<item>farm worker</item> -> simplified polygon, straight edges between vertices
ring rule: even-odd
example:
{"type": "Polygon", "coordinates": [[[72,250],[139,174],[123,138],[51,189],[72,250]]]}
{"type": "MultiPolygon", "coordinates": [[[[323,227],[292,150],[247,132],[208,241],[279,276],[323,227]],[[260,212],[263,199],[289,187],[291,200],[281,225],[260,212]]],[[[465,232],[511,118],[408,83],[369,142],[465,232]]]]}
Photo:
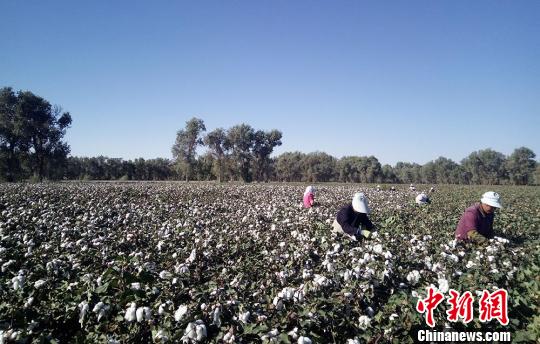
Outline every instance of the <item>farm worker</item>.
{"type": "Polygon", "coordinates": [[[305,191],[304,193],[303,200],[303,204],[305,208],[311,208],[314,204],[314,192],[315,190],[313,186],[308,186],[305,191]]]}
{"type": "Polygon", "coordinates": [[[409,188],[411,191],[415,191],[416,189],[414,185],[412,184],[410,184],[409,188]]]}
{"type": "Polygon", "coordinates": [[[431,193],[435,192],[435,188],[433,187],[431,187],[429,192],[431,193]]]}
{"type": "Polygon", "coordinates": [[[466,209],[459,222],[455,234],[456,239],[477,242],[483,242],[494,236],[493,229],[494,214],[495,208],[502,208],[500,196],[497,192],[490,191],[483,194],[480,202],[473,205],[466,209]]]}
{"type": "Polygon", "coordinates": [[[377,185],[376,188],[377,191],[381,191],[381,189],[380,185],[377,185]]]}
{"type": "Polygon", "coordinates": [[[417,204],[421,205],[425,205],[426,204],[431,203],[431,201],[428,196],[424,193],[421,193],[417,195],[415,200],[417,204]]]}
{"type": "Polygon", "coordinates": [[[363,237],[369,237],[370,233],[374,226],[367,216],[370,212],[367,199],[363,193],[356,193],[352,199],[352,203],[344,206],[338,211],[336,218],[333,223],[333,231],[339,233],[344,233],[359,240],[363,237]]]}

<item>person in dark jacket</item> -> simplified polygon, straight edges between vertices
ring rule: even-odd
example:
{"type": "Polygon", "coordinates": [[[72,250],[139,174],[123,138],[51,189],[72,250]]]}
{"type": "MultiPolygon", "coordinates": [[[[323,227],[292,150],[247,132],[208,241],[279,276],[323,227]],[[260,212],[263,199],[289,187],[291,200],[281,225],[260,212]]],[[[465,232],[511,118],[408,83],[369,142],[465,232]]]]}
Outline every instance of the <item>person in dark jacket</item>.
{"type": "Polygon", "coordinates": [[[356,193],[353,198],[352,203],[344,206],[339,210],[333,224],[333,231],[346,234],[352,238],[359,240],[363,237],[369,237],[370,232],[374,227],[368,216],[370,212],[367,199],[363,193],[356,193]]]}

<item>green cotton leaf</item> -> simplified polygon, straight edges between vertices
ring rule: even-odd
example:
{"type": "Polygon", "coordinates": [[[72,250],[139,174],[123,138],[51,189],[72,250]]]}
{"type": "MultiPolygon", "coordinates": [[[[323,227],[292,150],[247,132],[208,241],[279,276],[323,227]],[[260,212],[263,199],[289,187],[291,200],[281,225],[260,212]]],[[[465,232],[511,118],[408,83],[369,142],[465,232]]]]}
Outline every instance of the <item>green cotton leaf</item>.
{"type": "Polygon", "coordinates": [[[95,291],[97,294],[101,294],[106,293],[109,286],[109,282],[105,282],[107,283],[104,283],[95,290],[95,291]]]}
{"type": "Polygon", "coordinates": [[[280,342],[285,343],[291,343],[289,339],[287,334],[286,333],[282,333],[279,335],[280,341],[280,342]]]}

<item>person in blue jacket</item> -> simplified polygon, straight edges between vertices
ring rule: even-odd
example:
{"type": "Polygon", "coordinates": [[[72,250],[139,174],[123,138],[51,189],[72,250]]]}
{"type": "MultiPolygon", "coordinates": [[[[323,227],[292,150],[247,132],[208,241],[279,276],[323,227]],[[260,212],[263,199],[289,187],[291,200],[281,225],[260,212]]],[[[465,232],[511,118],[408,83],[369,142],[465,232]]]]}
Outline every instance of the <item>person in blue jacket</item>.
{"type": "Polygon", "coordinates": [[[370,212],[367,199],[363,193],[356,193],[353,198],[352,203],[343,206],[338,212],[333,224],[333,230],[336,232],[345,234],[352,238],[358,240],[369,237],[371,231],[374,227],[368,216],[370,212]]]}

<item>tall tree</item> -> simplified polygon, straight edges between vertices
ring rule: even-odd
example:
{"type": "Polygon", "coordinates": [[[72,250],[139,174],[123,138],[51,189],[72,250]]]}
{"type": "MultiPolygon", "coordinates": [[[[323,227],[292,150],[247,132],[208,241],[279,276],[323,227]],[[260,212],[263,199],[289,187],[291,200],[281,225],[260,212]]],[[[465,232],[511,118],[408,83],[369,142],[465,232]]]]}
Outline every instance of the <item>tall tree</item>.
{"type": "Polygon", "coordinates": [[[24,138],[23,139],[22,127],[24,123],[20,113],[17,109],[18,105],[18,98],[12,88],[7,87],[0,89],[0,159],[0,166],[2,174],[7,181],[14,181],[20,175],[21,171],[20,161],[17,157],[17,151],[26,150],[20,146],[24,138]]]}
{"type": "Polygon", "coordinates": [[[227,141],[232,152],[232,158],[238,172],[239,170],[240,178],[245,182],[250,182],[252,179],[251,166],[252,158],[251,150],[253,146],[255,133],[253,128],[246,124],[241,124],[230,128],[227,132],[227,141]]]}
{"type": "Polygon", "coordinates": [[[304,173],[303,161],[306,155],[303,153],[297,151],[295,152],[286,152],[282,154],[277,157],[275,166],[276,170],[276,176],[277,180],[286,182],[301,181],[304,173]]]}
{"type": "Polygon", "coordinates": [[[271,173],[270,168],[271,164],[270,155],[273,151],[274,147],[279,146],[283,143],[281,141],[282,133],[276,129],[266,132],[259,130],[254,133],[252,150],[254,158],[254,171],[257,181],[268,181],[271,173]]]}
{"type": "Polygon", "coordinates": [[[59,106],[52,106],[48,101],[28,91],[19,91],[16,95],[11,88],[5,88],[0,91],[0,140],[2,147],[7,156],[8,174],[6,179],[11,180],[15,179],[15,173],[19,173],[21,161],[26,161],[30,172],[41,181],[46,176],[50,178],[61,177],[63,173],[59,173],[67,163],[67,156],[69,152],[69,146],[62,141],[67,129],[71,124],[72,118],[68,112],[63,112],[59,106]]]}
{"type": "Polygon", "coordinates": [[[204,138],[203,142],[208,148],[210,152],[214,158],[214,164],[213,168],[219,183],[223,180],[224,176],[224,172],[226,153],[228,149],[229,145],[225,131],[221,128],[217,128],[207,134],[204,138]]]}
{"type": "Polygon", "coordinates": [[[527,147],[521,147],[514,150],[514,152],[510,155],[506,161],[506,167],[510,178],[513,183],[517,185],[524,185],[533,184],[534,180],[534,173],[536,168],[535,153],[527,147]]]}
{"type": "Polygon", "coordinates": [[[470,181],[474,184],[499,184],[506,179],[507,173],[505,167],[505,157],[503,154],[490,149],[486,149],[473,152],[466,158],[462,160],[462,167],[469,173],[471,177],[470,181]]]}
{"type": "Polygon", "coordinates": [[[333,181],[336,174],[336,159],[330,155],[326,153],[322,152],[314,152],[306,155],[303,161],[304,168],[305,174],[303,179],[308,182],[324,182],[333,181]]]}
{"type": "Polygon", "coordinates": [[[200,136],[202,132],[206,131],[206,129],[203,120],[194,117],[186,122],[185,129],[182,129],[177,132],[176,141],[172,148],[172,153],[181,171],[184,173],[185,179],[187,181],[191,178],[192,172],[196,163],[196,158],[195,160],[197,146],[204,144],[200,136]]]}

